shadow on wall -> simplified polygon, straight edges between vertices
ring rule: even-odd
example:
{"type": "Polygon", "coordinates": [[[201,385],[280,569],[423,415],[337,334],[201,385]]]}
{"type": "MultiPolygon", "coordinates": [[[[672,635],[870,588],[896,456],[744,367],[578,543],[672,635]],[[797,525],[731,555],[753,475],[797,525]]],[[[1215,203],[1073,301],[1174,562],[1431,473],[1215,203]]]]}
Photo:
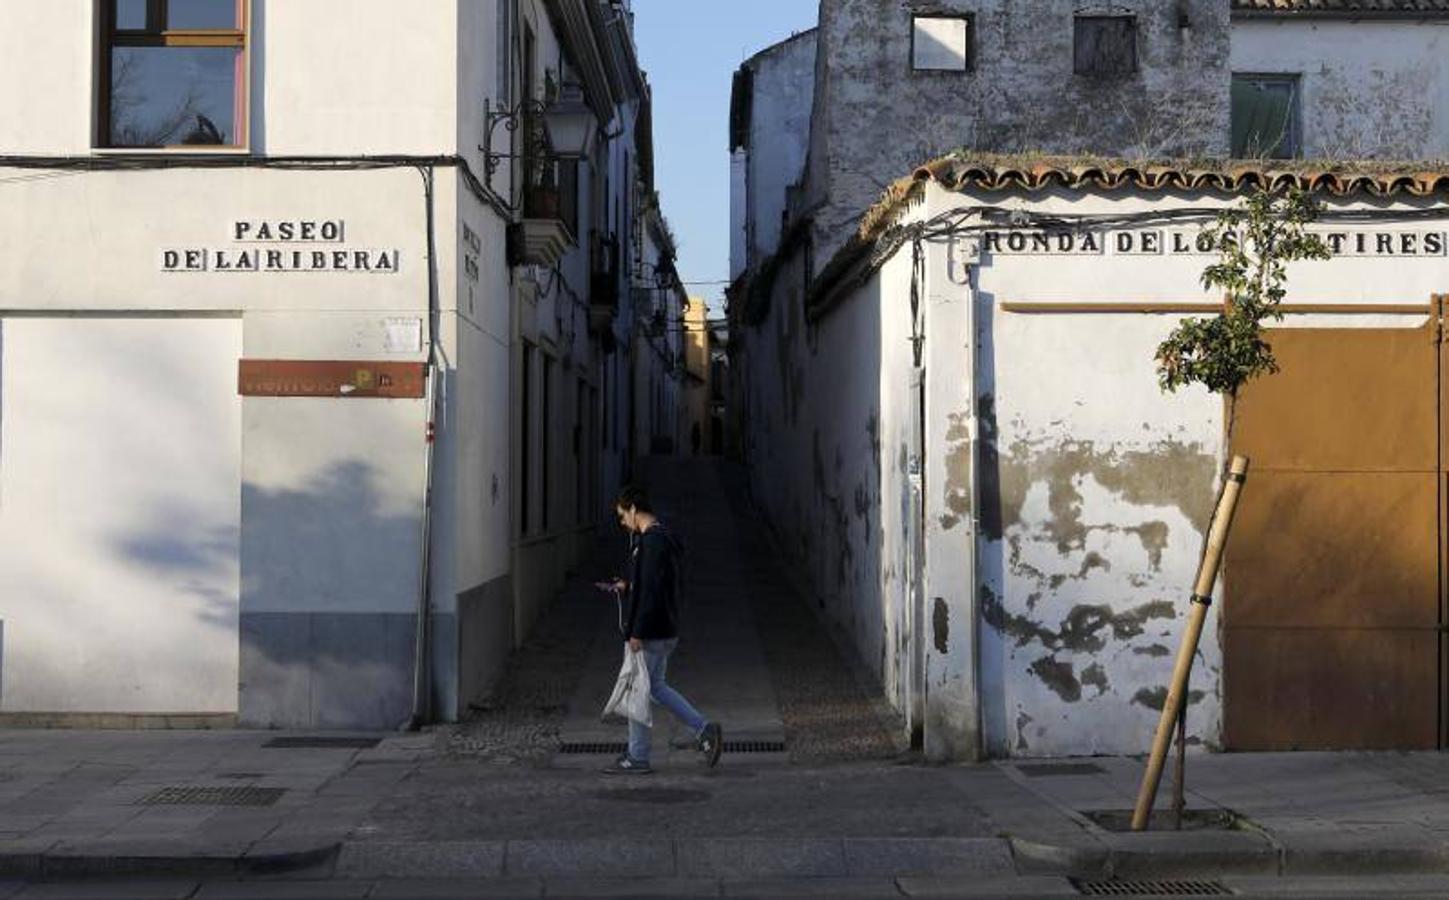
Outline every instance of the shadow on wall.
{"type": "Polygon", "coordinates": [[[355,460],[340,463],[302,490],[266,490],[247,483],[242,490],[242,540],[240,722],[256,727],[395,728],[409,717],[412,701],[420,514],[385,514],[375,484],[381,473],[369,463],[355,460]]]}

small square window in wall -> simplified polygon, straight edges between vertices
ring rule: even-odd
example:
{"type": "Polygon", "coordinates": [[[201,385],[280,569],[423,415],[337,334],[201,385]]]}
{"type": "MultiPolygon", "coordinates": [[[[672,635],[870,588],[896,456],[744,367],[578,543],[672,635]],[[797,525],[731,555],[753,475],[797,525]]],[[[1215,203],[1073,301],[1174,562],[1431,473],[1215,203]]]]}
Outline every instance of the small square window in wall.
{"type": "Polygon", "coordinates": [[[1130,15],[1076,15],[1074,25],[1074,70],[1076,74],[1090,76],[1111,76],[1131,74],[1137,71],[1137,17],[1130,15]]]}
{"type": "Polygon", "coordinates": [[[100,78],[97,143],[100,148],[149,149],[184,146],[188,149],[238,149],[246,146],[248,0],[98,0],[101,15],[100,78]]]}
{"type": "Polygon", "coordinates": [[[967,71],[971,65],[972,23],[970,16],[919,15],[913,17],[912,46],[912,68],[916,71],[967,71]]]}

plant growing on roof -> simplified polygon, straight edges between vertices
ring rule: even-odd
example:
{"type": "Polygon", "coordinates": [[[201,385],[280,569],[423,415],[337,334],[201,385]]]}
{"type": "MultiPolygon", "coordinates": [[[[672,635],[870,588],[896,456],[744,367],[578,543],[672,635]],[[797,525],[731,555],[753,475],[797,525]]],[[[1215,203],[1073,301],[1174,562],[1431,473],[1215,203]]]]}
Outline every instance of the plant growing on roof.
{"type": "Polygon", "coordinates": [[[1287,264],[1300,260],[1327,259],[1331,254],[1320,236],[1307,229],[1320,213],[1320,203],[1308,192],[1295,188],[1284,191],[1263,190],[1248,197],[1245,203],[1222,211],[1207,232],[1219,252],[1218,260],[1205,268],[1200,278],[1205,289],[1225,292],[1225,310],[1214,317],[1184,320],[1157,348],[1156,361],[1160,387],[1169,392],[1197,383],[1226,399],[1228,419],[1224,446],[1230,448],[1238,396],[1243,386],[1253,379],[1279,370],[1271,346],[1263,336],[1264,321],[1282,319],[1281,302],[1287,291],[1287,264]]]}

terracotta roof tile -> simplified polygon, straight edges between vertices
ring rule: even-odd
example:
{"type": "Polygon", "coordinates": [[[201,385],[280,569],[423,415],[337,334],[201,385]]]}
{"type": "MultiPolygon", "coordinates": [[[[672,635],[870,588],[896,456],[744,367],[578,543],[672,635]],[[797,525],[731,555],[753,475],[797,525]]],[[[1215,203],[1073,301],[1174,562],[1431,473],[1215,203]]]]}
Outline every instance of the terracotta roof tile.
{"type": "Polygon", "coordinates": [[[1449,0],[1232,0],[1232,11],[1261,14],[1308,15],[1330,15],[1371,17],[1377,15],[1449,15],[1449,0]]]}
{"type": "Polygon", "coordinates": [[[1074,157],[978,155],[960,152],[925,163],[910,176],[893,183],[861,220],[857,238],[868,241],[880,236],[911,204],[921,198],[925,182],[934,181],[951,191],[968,187],[988,191],[1038,191],[1058,187],[1104,191],[1131,190],[1157,191],[1168,190],[1235,193],[1249,190],[1297,187],[1333,196],[1364,195],[1378,197],[1404,196],[1449,198],[1449,167],[1430,163],[1386,163],[1358,162],[1330,166],[1321,160],[1283,161],[1136,161],[1074,157]]]}

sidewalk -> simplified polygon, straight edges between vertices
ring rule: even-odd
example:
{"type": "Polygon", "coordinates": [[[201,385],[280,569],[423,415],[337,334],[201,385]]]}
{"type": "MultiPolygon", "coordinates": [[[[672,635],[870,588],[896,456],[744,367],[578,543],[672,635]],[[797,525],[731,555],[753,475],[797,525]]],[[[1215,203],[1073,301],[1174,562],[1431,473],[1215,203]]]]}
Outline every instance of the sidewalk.
{"type": "MultiPolygon", "coordinates": [[[[118,875],[325,879],[381,897],[413,880],[487,879],[500,894],[555,892],[586,879],[687,894],[874,891],[888,895],[1003,892],[1007,883],[1044,895],[1077,893],[1067,879],[1210,877],[1241,885],[1301,875],[1447,873],[1449,863],[1449,757],[1434,754],[1281,754],[1193,755],[1188,764],[1189,808],[1232,827],[1140,834],[1113,832],[1087,814],[1130,810],[1143,766],[1134,758],[1021,761],[950,767],[924,766],[891,738],[900,731],[852,662],[787,586],[727,469],[677,465],[655,470],[663,506],[690,546],[690,602],[683,643],[671,666],[670,681],[726,728],[727,752],[718,769],[707,770],[662,717],[655,735],[655,775],[620,780],[597,773],[624,739],[624,728],[596,719],[622,655],[612,602],[589,583],[618,567],[620,546],[608,541],[562,593],[487,702],[468,722],[413,735],[306,735],[271,732],[146,732],[0,731],[0,878],[53,879],[118,875]],[[316,737],[333,746],[277,746],[316,737]]],[[[1424,874],[1426,891],[1449,887],[1424,874]]]]}

